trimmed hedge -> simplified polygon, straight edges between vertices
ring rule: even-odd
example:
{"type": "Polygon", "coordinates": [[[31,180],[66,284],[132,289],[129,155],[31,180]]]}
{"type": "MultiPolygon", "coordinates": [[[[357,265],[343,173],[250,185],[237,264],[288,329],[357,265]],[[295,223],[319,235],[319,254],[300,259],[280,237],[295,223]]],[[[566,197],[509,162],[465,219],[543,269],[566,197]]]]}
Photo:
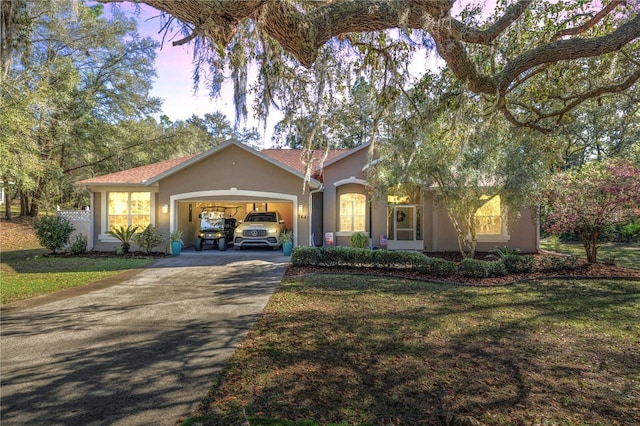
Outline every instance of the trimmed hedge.
{"type": "Polygon", "coordinates": [[[535,260],[533,256],[529,255],[508,254],[503,257],[502,261],[503,261],[507,271],[510,273],[516,273],[531,272],[534,266],[535,260]]]}
{"type": "Polygon", "coordinates": [[[438,276],[449,276],[455,274],[457,270],[457,263],[437,258],[430,258],[421,253],[384,250],[374,250],[346,247],[310,247],[298,246],[293,249],[291,260],[292,266],[340,267],[367,267],[377,269],[402,269],[407,268],[416,270],[423,273],[428,273],[438,276]]]}
{"type": "Polygon", "coordinates": [[[460,262],[459,269],[462,276],[466,277],[479,278],[483,278],[488,277],[488,261],[479,260],[471,258],[465,258],[460,262]]]}

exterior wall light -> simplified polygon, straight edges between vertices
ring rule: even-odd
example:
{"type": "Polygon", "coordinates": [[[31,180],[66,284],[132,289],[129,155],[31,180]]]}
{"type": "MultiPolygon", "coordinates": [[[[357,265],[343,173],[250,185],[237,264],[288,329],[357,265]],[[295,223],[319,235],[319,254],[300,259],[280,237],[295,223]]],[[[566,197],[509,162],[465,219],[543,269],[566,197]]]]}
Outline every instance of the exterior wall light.
{"type": "Polygon", "coordinates": [[[166,214],[167,213],[169,212],[169,206],[168,204],[164,204],[163,206],[162,204],[162,213],[166,214]]]}

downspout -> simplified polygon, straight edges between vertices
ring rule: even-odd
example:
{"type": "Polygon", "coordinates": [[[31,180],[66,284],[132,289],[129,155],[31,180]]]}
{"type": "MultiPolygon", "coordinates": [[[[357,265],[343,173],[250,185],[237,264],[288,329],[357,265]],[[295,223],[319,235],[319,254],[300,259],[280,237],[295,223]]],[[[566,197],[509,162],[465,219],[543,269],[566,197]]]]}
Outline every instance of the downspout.
{"type": "Polygon", "coordinates": [[[322,192],[324,187],[322,182],[318,189],[310,191],[309,194],[309,247],[315,247],[315,242],[313,239],[313,198],[312,198],[314,194],[322,192]]]}
{"type": "Polygon", "coordinates": [[[94,231],[95,214],[96,212],[94,204],[94,192],[87,186],[84,188],[90,192],[90,214],[91,219],[89,224],[90,228],[88,246],[88,250],[91,251],[94,249],[94,235],[95,229],[94,231]]]}
{"type": "Polygon", "coordinates": [[[369,199],[369,237],[370,243],[368,248],[373,249],[374,245],[374,243],[372,231],[372,217],[373,207],[372,209],[373,200],[369,199]]]}

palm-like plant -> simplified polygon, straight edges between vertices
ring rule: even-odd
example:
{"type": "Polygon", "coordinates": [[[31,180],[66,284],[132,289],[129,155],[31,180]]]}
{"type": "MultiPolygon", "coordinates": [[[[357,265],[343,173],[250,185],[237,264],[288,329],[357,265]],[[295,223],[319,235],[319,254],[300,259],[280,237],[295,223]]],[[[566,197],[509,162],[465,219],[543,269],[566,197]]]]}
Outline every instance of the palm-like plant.
{"type": "Polygon", "coordinates": [[[134,235],[138,228],[138,226],[133,227],[130,225],[125,228],[125,226],[115,227],[107,232],[107,233],[121,241],[121,248],[123,253],[128,253],[130,248],[130,243],[134,235]]]}

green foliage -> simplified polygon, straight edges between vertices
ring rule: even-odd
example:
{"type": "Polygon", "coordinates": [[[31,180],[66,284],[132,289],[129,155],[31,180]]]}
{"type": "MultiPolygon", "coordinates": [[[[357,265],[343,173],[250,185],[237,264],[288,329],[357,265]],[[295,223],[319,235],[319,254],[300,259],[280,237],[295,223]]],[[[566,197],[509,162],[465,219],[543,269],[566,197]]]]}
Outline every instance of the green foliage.
{"type": "Polygon", "coordinates": [[[133,227],[129,224],[125,229],[125,226],[115,227],[107,232],[110,235],[118,239],[121,243],[120,247],[123,254],[129,252],[130,247],[130,243],[132,240],[134,235],[138,228],[138,226],[133,227]]]}
{"type": "Polygon", "coordinates": [[[71,234],[75,228],[66,218],[59,216],[45,216],[38,219],[34,224],[34,228],[39,241],[42,246],[51,250],[54,254],[59,249],[63,248],[69,241],[71,234]]]}
{"type": "Polygon", "coordinates": [[[134,234],[131,240],[136,243],[139,247],[144,249],[147,253],[151,253],[152,249],[160,244],[163,240],[163,236],[161,232],[155,227],[150,223],[142,232],[134,234]]]}
{"type": "Polygon", "coordinates": [[[355,232],[351,237],[350,241],[351,243],[351,247],[356,248],[360,248],[365,249],[369,247],[369,239],[365,233],[363,232],[355,232]]]}
{"type": "Polygon", "coordinates": [[[130,158],[142,143],[130,134],[123,134],[127,123],[158,111],[161,100],[150,96],[155,71],[153,67],[158,43],[149,38],[140,38],[134,22],[121,13],[114,13],[108,21],[98,8],[87,7],[86,3],[67,0],[43,0],[36,2],[11,2],[9,7],[15,15],[5,33],[3,26],[3,46],[10,50],[3,53],[0,86],[0,163],[2,179],[15,185],[15,192],[29,198],[28,214],[36,216],[41,205],[48,210],[56,205],[77,202],[81,196],[71,185],[74,180],[96,174],[105,163],[113,165],[116,158],[130,158]]]}
{"type": "Polygon", "coordinates": [[[500,259],[498,260],[504,259],[505,256],[510,255],[516,255],[521,253],[521,250],[517,248],[511,248],[508,246],[504,246],[500,248],[497,247],[489,251],[490,255],[487,256],[487,258],[494,259],[500,259]]]}
{"type": "Polygon", "coordinates": [[[551,271],[555,272],[565,270],[573,270],[576,268],[578,257],[571,255],[569,256],[559,255],[557,256],[543,256],[535,260],[535,269],[543,271],[551,271]]]}
{"type": "Polygon", "coordinates": [[[291,231],[285,231],[280,234],[280,242],[284,244],[285,243],[292,243],[293,239],[293,232],[291,231]]]}
{"type": "Polygon", "coordinates": [[[445,277],[453,275],[457,272],[458,266],[455,262],[444,259],[436,258],[430,258],[428,262],[428,267],[427,271],[432,274],[436,276],[445,277]]]}
{"type": "Polygon", "coordinates": [[[425,271],[429,269],[429,264],[434,260],[420,253],[385,250],[373,250],[349,247],[304,247],[300,246],[293,249],[291,260],[293,266],[345,267],[369,267],[379,269],[402,268],[411,268],[425,271]]]}
{"type": "Polygon", "coordinates": [[[87,251],[88,241],[87,237],[83,234],[79,234],[74,236],[71,240],[71,244],[69,248],[69,252],[73,255],[79,255],[84,253],[87,251]]]}
{"type": "Polygon", "coordinates": [[[505,266],[506,270],[510,273],[519,273],[532,272],[534,265],[534,257],[530,255],[507,254],[509,255],[504,256],[502,260],[505,266]]]}
{"type": "Polygon", "coordinates": [[[489,276],[489,268],[488,264],[492,262],[468,258],[464,258],[460,263],[459,267],[459,271],[462,275],[466,277],[477,278],[484,278],[489,276]]]}
{"type": "Polygon", "coordinates": [[[508,272],[505,265],[503,261],[492,261],[487,264],[488,270],[488,276],[491,277],[498,277],[505,276],[509,273],[508,272]]]}
{"type": "Polygon", "coordinates": [[[628,242],[635,241],[640,239],[640,218],[633,221],[623,225],[619,225],[616,229],[617,233],[622,240],[628,242]]]}
{"type": "Polygon", "coordinates": [[[182,244],[182,238],[183,234],[182,231],[178,230],[176,230],[170,233],[170,241],[173,242],[181,242],[182,244]]]}

